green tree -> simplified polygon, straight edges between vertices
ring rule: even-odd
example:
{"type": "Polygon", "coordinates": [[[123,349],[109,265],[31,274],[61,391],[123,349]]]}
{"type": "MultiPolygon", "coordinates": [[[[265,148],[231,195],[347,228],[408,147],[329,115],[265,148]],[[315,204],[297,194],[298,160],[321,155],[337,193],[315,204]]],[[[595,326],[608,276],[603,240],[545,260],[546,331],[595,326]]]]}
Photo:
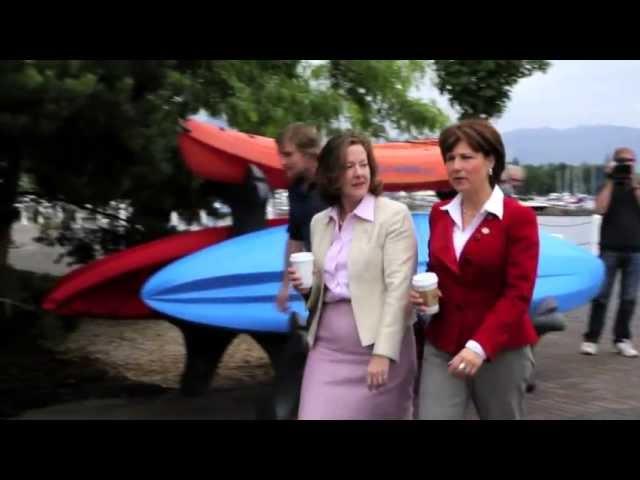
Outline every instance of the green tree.
{"type": "MultiPolygon", "coordinates": [[[[149,229],[155,220],[173,209],[193,206],[199,202],[193,186],[198,183],[184,167],[177,154],[176,141],[179,120],[204,108],[211,114],[223,116],[234,128],[273,137],[286,123],[297,120],[313,121],[327,132],[346,124],[378,138],[386,137],[390,128],[415,136],[435,131],[446,123],[447,118],[436,106],[411,96],[410,91],[425,75],[428,63],[417,61],[333,61],[314,63],[298,61],[11,61],[0,64],[0,100],[4,107],[0,115],[0,156],[5,174],[0,204],[8,211],[15,200],[17,179],[28,173],[40,194],[47,199],[59,199],[80,205],[88,203],[99,206],[116,197],[133,201],[135,222],[149,229]]],[[[13,216],[6,211],[1,224],[0,238],[8,239],[8,227],[13,216]]],[[[0,263],[6,260],[5,249],[0,251],[0,263]]]]}
{"type": "Polygon", "coordinates": [[[89,204],[102,211],[110,200],[119,199],[128,201],[132,209],[127,229],[101,228],[85,238],[57,237],[52,240],[65,244],[68,254],[80,263],[92,260],[99,252],[107,252],[164,235],[170,210],[202,208],[207,200],[199,190],[200,183],[185,167],[179,156],[176,142],[180,121],[203,108],[212,115],[224,117],[233,128],[273,137],[286,123],[303,120],[317,123],[326,133],[347,125],[379,138],[385,138],[391,129],[415,136],[421,136],[441,128],[449,120],[437,107],[412,96],[411,92],[428,70],[427,62],[413,61],[211,61],[197,60],[119,61],[63,60],[59,61],[12,60],[0,63],[0,245],[0,275],[5,273],[11,225],[16,218],[15,203],[20,181],[26,182],[42,198],[81,206],[89,204]]]}
{"type": "MultiPolygon", "coordinates": [[[[99,207],[114,199],[135,198],[138,228],[127,229],[125,236],[135,237],[136,232],[153,235],[153,222],[144,222],[145,216],[160,209],[150,199],[162,204],[166,197],[193,180],[176,161],[175,137],[178,130],[177,118],[184,117],[192,107],[178,96],[190,87],[192,66],[174,61],[52,61],[15,60],[0,62],[0,258],[0,330],[8,325],[3,319],[20,317],[24,310],[13,308],[19,304],[36,305],[50,281],[36,282],[6,266],[11,227],[17,213],[14,207],[19,185],[25,185],[46,200],[62,200],[79,205],[89,203],[99,207]]],[[[80,262],[92,258],[95,251],[93,239],[66,245],[80,262]]],[[[105,231],[100,241],[113,237],[112,232],[105,231]]],[[[177,196],[179,202],[189,197],[177,196]]]]}
{"type": "Polygon", "coordinates": [[[555,174],[557,167],[551,163],[546,165],[525,165],[524,167],[526,171],[526,181],[524,187],[524,192],[529,195],[545,195],[555,191],[555,174]]]}
{"type": "Polygon", "coordinates": [[[547,72],[551,62],[544,60],[436,60],[434,63],[436,75],[436,85],[441,93],[447,95],[453,107],[459,111],[461,118],[477,117],[492,118],[497,118],[503,113],[510,99],[512,89],[518,81],[537,72],[547,72]]]}
{"type": "Polygon", "coordinates": [[[322,77],[328,76],[332,88],[343,100],[342,114],[346,123],[375,137],[383,139],[389,136],[389,125],[401,133],[412,136],[419,136],[436,131],[448,122],[448,117],[437,108],[434,102],[425,102],[410,95],[412,88],[425,79],[429,68],[428,62],[412,60],[402,61],[360,61],[334,60],[323,66],[318,67],[316,74],[322,77]]]}
{"type": "MultiPolygon", "coordinates": [[[[88,203],[98,206],[117,198],[136,198],[138,222],[153,224],[143,221],[145,216],[169,204],[167,197],[192,181],[176,160],[175,137],[178,131],[177,120],[194,108],[177,95],[189,88],[190,68],[171,61],[10,61],[0,64],[0,101],[3,107],[0,117],[0,157],[10,173],[5,176],[0,207],[4,213],[0,221],[0,265],[5,265],[10,223],[16,217],[12,207],[21,173],[29,175],[41,196],[50,200],[62,200],[81,205],[88,203]]],[[[185,201],[189,197],[179,196],[177,202],[185,201]]]]}
{"type": "Polygon", "coordinates": [[[432,102],[427,102],[412,95],[413,88],[424,80],[429,69],[429,62],[423,61],[330,60],[317,62],[299,61],[276,62],[270,61],[229,61],[207,62],[200,73],[200,80],[210,86],[198,102],[213,115],[223,115],[234,128],[273,137],[283,126],[293,120],[312,121],[327,133],[349,126],[380,139],[389,138],[391,129],[415,137],[435,132],[447,123],[448,117],[432,102]]]}

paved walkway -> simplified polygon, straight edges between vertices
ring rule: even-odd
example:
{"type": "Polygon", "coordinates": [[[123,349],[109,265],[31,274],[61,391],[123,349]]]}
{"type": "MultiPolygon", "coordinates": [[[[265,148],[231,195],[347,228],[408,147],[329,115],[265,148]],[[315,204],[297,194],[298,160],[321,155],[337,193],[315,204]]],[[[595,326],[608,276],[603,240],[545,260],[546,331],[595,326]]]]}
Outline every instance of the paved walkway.
{"type": "MultiPolygon", "coordinates": [[[[623,358],[615,353],[610,343],[610,325],[616,310],[611,309],[608,315],[607,333],[601,344],[601,354],[592,357],[577,354],[589,309],[585,307],[570,313],[567,331],[545,335],[535,352],[537,389],[527,397],[528,418],[533,420],[546,419],[640,419],[640,359],[623,358]]],[[[97,400],[61,405],[28,412],[22,418],[41,419],[128,419],[254,419],[256,414],[256,404],[268,388],[263,385],[237,388],[212,389],[206,396],[193,399],[182,398],[177,392],[150,399],[127,399],[97,400]]],[[[632,324],[635,331],[640,333],[640,316],[637,311],[632,324]]],[[[474,412],[470,412],[470,418],[475,418],[474,412]]]]}
{"type": "MultiPolygon", "coordinates": [[[[589,314],[589,307],[584,307],[569,314],[568,330],[550,334],[544,337],[536,351],[537,369],[537,390],[529,395],[528,410],[530,419],[640,419],[640,358],[625,358],[615,353],[612,343],[611,333],[617,301],[609,307],[605,333],[600,343],[600,353],[596,356],[585,356],[577,353],[589,314]]],[[[632,321],[632,329],[636,335],[640,334],[640,312],[637,310],[632,321]]]]}
{"type": "MultiPolygon", "coordinates": [[[[628,359],[615,354],[611,342],[611,330],[617,302],[609,307],[605,334],[601,346],[601,353],[593,357],[577,354],[589,312],[588,305],[568,314],[568,330],[544,336],[535,353],[537,364],[536,372],[537,390],[528,396],[528,419],[640,419],[640,358],[628,359]]],[[[191,418],[214,419],[255,419],[256,403],[268,388],[263,385],[233,388],[213,389],[205,396],[194,399],[187,399],[173,393],[149,399],[126,399],[98,400],[56,406],[26,413],[23,418],[191,418]]],[[[11,260],[19,263],[32,264],[42,271],[42,265],[50,265],[48,272],[60,274],[69,269],[63,264],[53,265],[52,260],[58,252],[53,249],[43,249],[29,244],[30,249],[13,249],[10,253],[11,260]]],[[[18,225],[14,232],[17,243],[27,242],[31,229],[18,225]]],[[[632,322],[632,330],[636,335],[636,345],[640,347],[640,306],[632,322]]],[[[613,294],[616,299],[617,293],[616,287],[613,294]]]]}

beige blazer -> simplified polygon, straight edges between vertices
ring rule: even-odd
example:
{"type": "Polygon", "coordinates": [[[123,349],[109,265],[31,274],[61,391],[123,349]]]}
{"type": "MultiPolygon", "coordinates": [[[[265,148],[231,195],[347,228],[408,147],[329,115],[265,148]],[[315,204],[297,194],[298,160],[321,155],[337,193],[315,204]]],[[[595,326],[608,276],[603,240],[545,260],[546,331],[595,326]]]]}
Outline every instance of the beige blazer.
{"type": "MultiPolygon", "coordinates": [[[[416,270],[417,258],[417,246],[413,223],[409,209],[403,204],[381,196],[375,199],[374,222],[364,220],[356,216],[351,247],[348,256],[348,278],[352,306],[360,341],[363,347],[373,345],[373,354],[379,354],[397,361],[403,336],[415,320],[415,314],[408,300],[411,280],[416,270]]],[[[324,299],[325,289],[323,278],[324,262],[333,237],[334,224],[329,215],[329,208],[313,216],[311,223],[311,241],[314,258],[314,278],[307,306],[309,310],[308,322],[309,326],[308,340],[311,348],[313,346],[324,299]]]]}

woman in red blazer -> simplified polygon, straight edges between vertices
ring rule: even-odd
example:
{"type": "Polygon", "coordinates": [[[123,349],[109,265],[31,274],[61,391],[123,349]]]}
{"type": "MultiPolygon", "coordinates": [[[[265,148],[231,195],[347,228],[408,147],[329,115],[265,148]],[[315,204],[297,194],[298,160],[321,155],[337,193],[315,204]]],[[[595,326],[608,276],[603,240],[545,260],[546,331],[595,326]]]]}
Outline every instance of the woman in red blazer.
{"type": "MultiPolygon", "coordinates": [[[[470,119],[449,127],[441,133],[439,142],[450,182],[458,193],[453,199],[435,204],[431,210],[428,269],[439,276],[440,311],[429,320],[425,329],[426,339],[420,383],[419,414],[420,419],[463,419],[469,400],[473,401],[480,419],[518,419],[523,417],[525,389],[534,365],[531,347],[538,339],[528,312],[536,278],[539,252],[538,228],[534,211],[505,196],[497,185],[505,166],[505,152],[501,136],[487,121],[470,119]]],[[[411,301],[424,316],[424,305],[416,291],[411,291],[411,301]]]]}

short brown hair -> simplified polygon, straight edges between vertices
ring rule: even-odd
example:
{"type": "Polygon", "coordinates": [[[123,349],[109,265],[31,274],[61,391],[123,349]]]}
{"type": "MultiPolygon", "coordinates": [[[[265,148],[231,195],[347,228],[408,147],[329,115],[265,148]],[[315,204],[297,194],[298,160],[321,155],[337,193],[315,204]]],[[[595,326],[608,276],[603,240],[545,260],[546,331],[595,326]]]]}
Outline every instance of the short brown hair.
{"type": "Polygon", "coordinates": [[[446,156],[453,151],[458,144],[462,141],[468,144],[471,149],[484,155],[493,158],[495,163],[492,169],[492,174],[489,179],[492,188],[499,183],[502,173],[505,168],[505,148],[501,137],[497,130],[486,120],[482,119],[466,119],[448,127],[441,132],[439,139],[439,145],[443,159],[446,163],[446,156]]]}
{"type": "Polygon", "coordinates": [[[283,149],[286,143],[290,143],[298,150],[305,155],[313,157],[317,157],[320,149],[320,137],[318,131],[314,126],[298,122],[290,124],[284,128],[276,138],[276,142],[279,149],[283,149]]]}
{"type": "Polygon", "coordinates": [[[613,157],[614,160],[621,157],[622,156],[626,155],[630,156],[633,161],[635,161],[636,157],[635,151],[630,148],[626,147],[621,147],[614,150],[613,157]]]}
{"type": "Polygon", "coordinates": [[[361,145],[366,151],[370,174],[370,183],[369,192],[377,196],[383,192],[383,184],[378,178],[378,167],[373,153],[373,149],[370,140],[363,135],[350,131],[336,135],[329,139],[321,151],[318,158],[318,167],[316,175],[316,182],[319,192],[329,206],[339,205],[341,194],[341,178],[345,169],[346,152],[349,147],[355,145],[361,145]]]}

